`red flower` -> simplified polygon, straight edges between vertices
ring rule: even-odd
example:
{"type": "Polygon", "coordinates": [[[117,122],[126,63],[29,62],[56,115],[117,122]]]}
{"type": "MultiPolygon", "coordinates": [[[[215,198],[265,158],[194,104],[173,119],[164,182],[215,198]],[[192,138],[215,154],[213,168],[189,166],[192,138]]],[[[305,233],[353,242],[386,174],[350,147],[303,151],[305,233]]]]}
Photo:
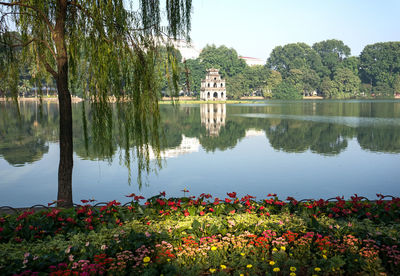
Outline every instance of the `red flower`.
{"type": "Polygon", "coordinates": [[[124,195],[127,197],[133,197],[137,196],[133,193],[129,194],[131,195],[124,195]]]}
{"type": "Polygon", "coordinates": [[[236,194],[237,196],[236,192],[231,192],[233,193],[227,193],[228,196],[232,198],[236,198],[236,194]]]}
{"type": "MultiPolygon", "coordinates": [[[[206,212],[202,211],[199,213],[201,217],[202,216],[205,214],[205,213],[206,212]]],[[[0,232],[1,232],[1,231],[0,230],[0,232]]]]}
{"type": "Polygon", "coordinates": [[[65,220],[68,222],[75,224],[76,223],[73,218],[69,217],[65,220]]]}
{"type": "Polygon", "coordinates": [[[165,205],[165,201],[162,200],[157,198],[156,200],[159,204],[161,206],[165,205]]]}
{"type": "Polygon", "coordinates": [[[272,194],[268,194],[267,197],[274,197],[278,194],[273,193],[272,194]]]}
{"type": "Polygon", "coordinates": [[[214,209],[210,207],[209,210],[210,212],[214,212],[214,209]]]}
{"type": "Polygon", "coordinates": [[[188,211],[186,210],[185,209],[184,214],[185,217],[190,215],[188,211]]]}
{"type": "Polygon", "coordinates": [[[142,196],[135,196],[134,199],[135,201],[139,201],[140,200],[145,198],[142,196]]]}
{"type": "Polygon", "coordinates": [[[227,203],[231,203],[232,200],[231,199],[225,198],[225,202],[227,203]]]}
{"type": "Polygon", "coordinates": [[[164,190],[163,192],[160,192],[160,196],[166,197],[165,196],[166,194],[164,190]]]}

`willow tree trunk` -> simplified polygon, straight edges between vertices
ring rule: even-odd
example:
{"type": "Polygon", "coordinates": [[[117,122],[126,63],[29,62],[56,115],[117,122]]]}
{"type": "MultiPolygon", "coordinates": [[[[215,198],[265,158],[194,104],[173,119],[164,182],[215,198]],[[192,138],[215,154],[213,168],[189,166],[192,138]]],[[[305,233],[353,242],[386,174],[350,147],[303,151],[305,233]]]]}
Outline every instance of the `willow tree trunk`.
{"type": "Polygon", "coordinates": [[[67,11],[67,0],[59,0],[57,3],[57,8],[56,23],[53,36],[57,52],[57,73],[56,80],[58,93],[60,117],[59,122],[59,132],[60,158],[58,176],[58,194],[57,198],[58,202],[58,206],[65,207],[72,207],[73,203],[72,198],[72,180],[73,158],[72,118],[71,94],[68,89],[68,61],[67,50],[65,42],[65,23],[67,11]]]}

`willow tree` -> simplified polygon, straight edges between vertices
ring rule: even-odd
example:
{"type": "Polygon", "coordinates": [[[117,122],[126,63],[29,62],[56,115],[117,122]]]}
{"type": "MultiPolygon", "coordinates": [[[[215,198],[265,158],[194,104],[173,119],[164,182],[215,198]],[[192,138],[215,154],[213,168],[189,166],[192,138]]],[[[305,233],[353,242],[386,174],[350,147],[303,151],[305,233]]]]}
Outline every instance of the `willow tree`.
{"type": "Polygon", "coordinates": [[[118,101],[127,101],[131,103],[131,111],[134,115],[130,127],[137,128],[133,133],[139,142],[146,142],[149,134],[144,124],[151,121],[156,127],[158,111],[157,97],[159,86],[157,81],[162,66],[166,66],[165,72],[171,72],[171,80],[177,82],[176,66],[170,56],[165,64],[158,62],[158,48],[165,43],[161,43],[162,37],[187,37],[190,27],[191,0],[166,0],[165,8],[161,7],[160,0],[140,0],[127,6],[126,1],[120,0],[0,0],[0,32],[17,31],[21,36],[17,43],[7,46],[12,47],[23,47],[25,59],[32,59],[37,71],[50,73],[57,85],[60,117],[59,123],[60,133],[59,141],[60,149],[60,159],[58,173],[58,195],[59,205],[68,207],[72,205],[72,180],[73,158],[71,92],[69,88],[72,80],[80,80],[86,96],[100,107],[97,113],[100,123],[105,123],[104,129],[112,122],[106,121],[107,102],[111,94],[118,101]],[[78,73],[85,78],[77,78],[78,73]]]}

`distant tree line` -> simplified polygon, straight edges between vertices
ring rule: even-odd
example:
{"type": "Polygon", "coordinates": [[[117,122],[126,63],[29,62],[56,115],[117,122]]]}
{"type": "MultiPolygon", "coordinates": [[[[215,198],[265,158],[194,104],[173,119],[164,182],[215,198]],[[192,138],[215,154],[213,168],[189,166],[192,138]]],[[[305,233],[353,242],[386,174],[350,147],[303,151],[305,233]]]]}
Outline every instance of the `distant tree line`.
{"type": "MultiPolygon", "coordinates": [[[[178,67],[169,69],[161,74],[159,78],[163,94],[172,95],[179,91],[199,95],[201,81],[205,76],[207,68],[218,68],[222,77],[226,79],[228,97],[234,99],[254,94],[262,95],[267,98],[284,99],[300,99],[304,96],[318,95],[327,98],[342,99],[360,97],[392,97],[400,92],[400,42],[385,42],[372,44],[365,47],[359,56],[351,56],[351,49],[340,40],[332,39],[315,43],[311,46],[304,43],[294,43],[275,47],[271,53],[265,65],[248,66],[244,60],[240,58],[235,49],[224,46],[206,45],[197,59],[183,60],[179,51],[175,49],[169,58],[176,59],[178,67]],[[173,76],[179,72],[179,87],[172,87],[169,79],[173,76]]],[[[45,87],[54,86],[54,82],[48,75],[41,71],[35,71],[35,63],[33,59],[31,64],[26,64],[24,70],[19,74],[19,80],[2,77],[0,87],[12,87],[12,82],[18,82],[19,94],[24,95],[34,87],[45,87]],[[35,72],[33,76],[29,74],[35,72]]],[[[73,94],[83,96],[87,87],[83,87],[80,82],[71,77],[70,85],[73,94]]],[[[6,57],[4,43],[0,43],[0,66],[6,57]]],[[[167,46],[162,52],[159,58],[161,63],[166,59],[169,51],[167,46]]],[[[86,70],[77,75],[78,79],[90,78],[86,70]]],[[[15,34],[0,37],[0,41],[11,39],[19,34],[15,34]]],[[[2,66],[6,70],[18,70],[15,68],[6,68],[2,66]]],[[[18,47],[15,54],[20,55],[18,47]]],[[[0,77],[4,71],[0,70],[0,77]]]]}
{"type": "Polygon", "coordinates": [[[318,95],[327,98],[335,98],[339,99],[359,97],[392,97],[400,92],[400,42],[386,42],[367,45],[359,56],[351,56],[351,49],[340,40],[331,39],[315,43],[312,47],[304,43],[294,43],[275,47],[264,66],[249,66],[240,58],[234,49],[223,46],[207,45],[202,51],[197,59],[190,59],[181,64],[181,85],[185,91],[189,85],[191,91],[199,92],[201,80],[205,75],[207,69],[213,67],[219,69],[221,74],[227,80],[227,95],[231,98],[237,98],[257,92],[269,98],[284,99],[298,99],[304,96],[318,95]]]}

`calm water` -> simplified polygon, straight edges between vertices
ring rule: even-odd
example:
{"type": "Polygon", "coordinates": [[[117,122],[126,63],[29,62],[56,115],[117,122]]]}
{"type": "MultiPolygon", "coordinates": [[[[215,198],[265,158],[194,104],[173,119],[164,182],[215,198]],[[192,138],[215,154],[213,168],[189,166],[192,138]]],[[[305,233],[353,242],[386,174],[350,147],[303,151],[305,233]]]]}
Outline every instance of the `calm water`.
{"type": "MultiPolygon", "coordinates": [[[[106,147],[90,137],[88,144],[84,138],[81,104],[74,105],[74,141],[75,145],[73,180],[73,192],[74,202],[84,199],[94,198],[99,201],[118,200],[126,202],[125,194],[136,193],[148,197],[165,190],[168,196],[182,196],[184,188],[190,190],[191,196],[206,192],[223,198],[227,192],[236,191],[240,195],[248,194],[263,197],[270,193],[277,193],[282,199],[289,195],[298,198],[327,198],[338,195],[348,197],[354,193],[373,198],[377,192],[400,196],[400,101],[383,101],[310,101],[288,102],[269,101],[262,104],[232,105],[219,104],[181,105],[175,109],[168,105],[161,105],[161,127],[165,136],[161,144],[162,168],[149,174],[144,180],[146,184],[139,188],[136,182],[136,170],[132,169],[132,182],[128,182],[129,172],[124,161],[125,152],[121,148],[121,140],[117,131],[114,135],[112,143],[106,147]]],[[[0,206],[9,205],[18,207],[49,203],[57,197],[58,141],[58,105],[52,104],[20,103],[20,117],[15,107],[11,104],[0,103],[0,206]]],[[[90,134],[91,125],[89,121],[88,130],[90,134]]],[[[154,158],[150,151],[150,159],[154,158]]]]}

